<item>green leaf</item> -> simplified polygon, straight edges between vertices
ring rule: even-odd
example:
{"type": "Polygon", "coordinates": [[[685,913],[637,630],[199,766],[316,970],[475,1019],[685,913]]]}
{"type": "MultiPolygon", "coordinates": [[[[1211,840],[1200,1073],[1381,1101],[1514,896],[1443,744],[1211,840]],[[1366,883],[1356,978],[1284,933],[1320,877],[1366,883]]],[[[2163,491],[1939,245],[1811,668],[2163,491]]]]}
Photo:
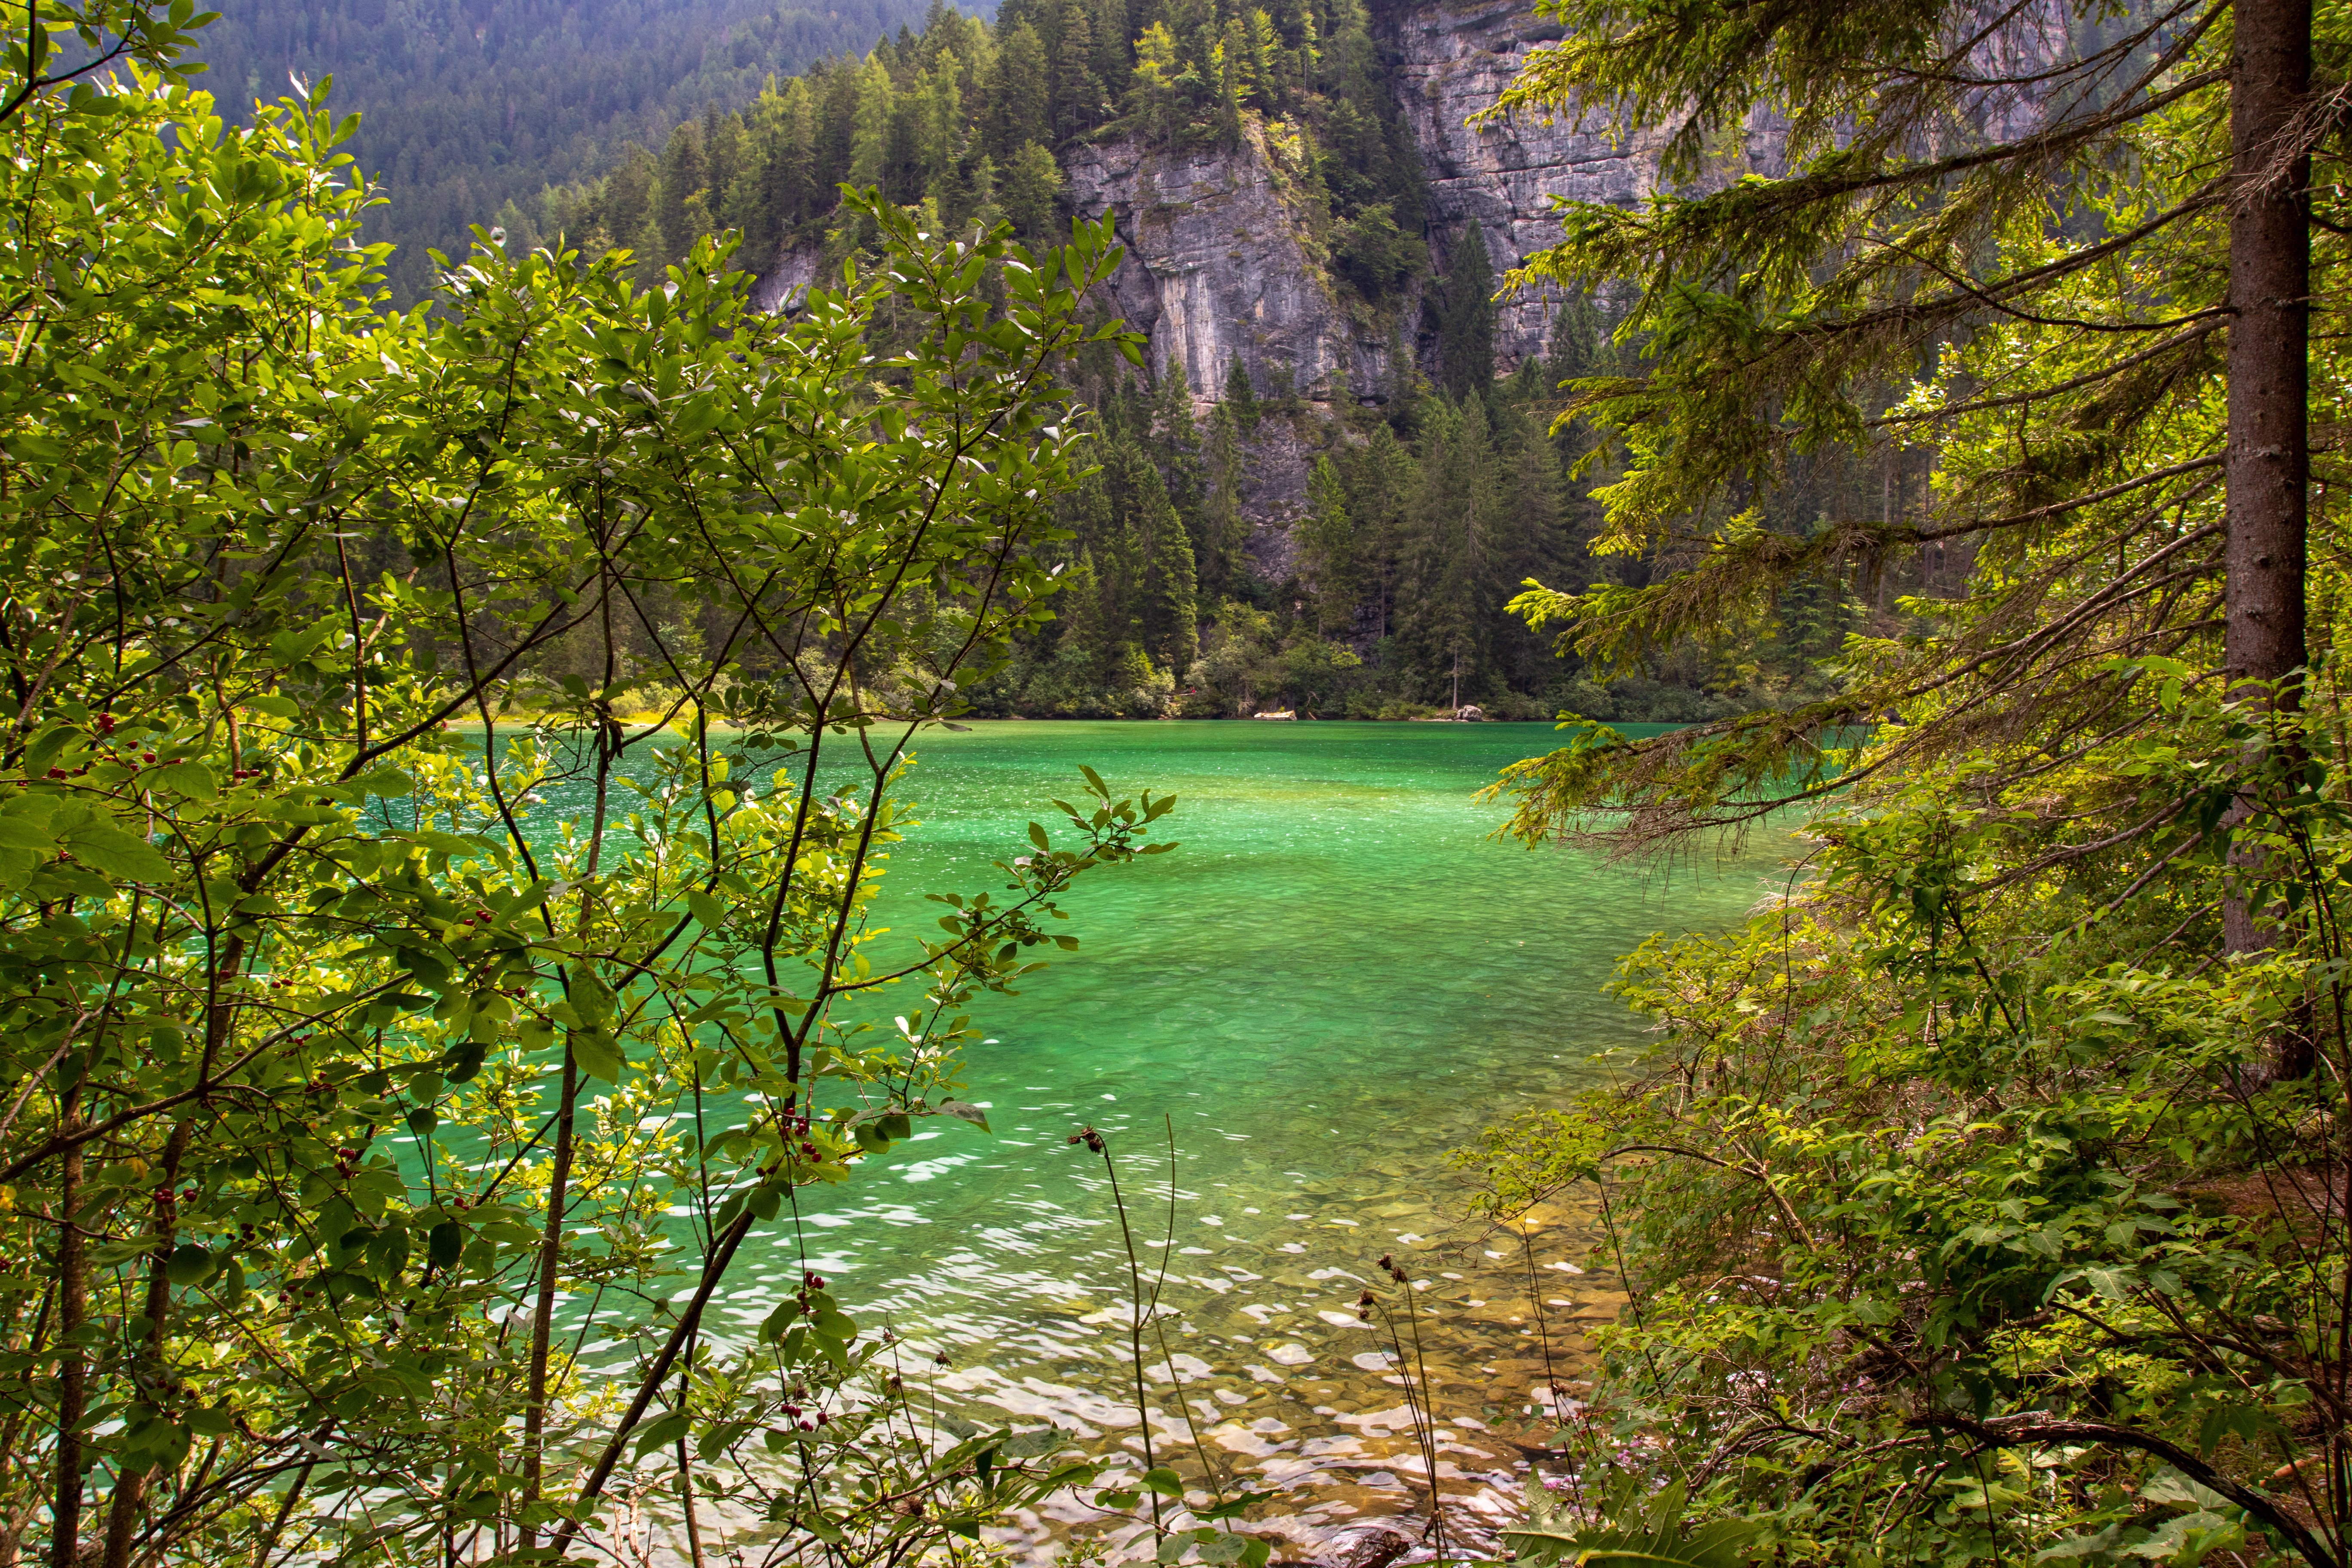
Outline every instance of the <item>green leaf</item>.
{"type": "Polygon", "coordinates": [[[1145,1489],[1164,1497],[1181,1499],[1183,1489],[1181,1478],[1171,1468],[1159,1467],[1147,1471],[1140,1479],[1140,1485],[1145,1489]]]}
{"type": "Polygon", "coordinates": [[[235,1412],[226,1405],[214,1407],[196,1407],[187,1413],[186,1423],[190,1430],[201,1436],[220,1436],[235,1431],[236,1427],[235,1412]]]}
{"type": "Polygon", "coordinates": [[[72,828],[60,837],[59,846],[78,861],[89,866],[114,880],[154,884],[168,881],[173,874],[170,862],[148,841],[108,825],[92,823],[72,828]]]}
{"type": "Polygon", "coordinates": [[[937,1108],[940,1113],[959,1119],[975,1126],[984,1132],[992,1132],[985,1114],[980,1108],[968,1102],[958,1100],[946,1100],[937,1108]]]}
{"type": "Polygon", "coordinates": [[[652,1451],[671,1446],[689,1433],[692,1425],[690,1414],[680,1411],[672,1411],[660,1415],[639,1433],[635,1456],[641,1460],[652,1451]]]}
{"type": "Polygon", "coordinates": [[[1205,1521],[1223,1521],[1240,1517],[1248,1508],[1273,1499],[1278,1494],[1271,1490],[1244,1492],[1209,1508],[1194,1510],[1196,1517],[1205,1521]]]}
{"type": "Polygon", "coordinates": [[[176,1247],[167,1261],[165,1271],[170,1283],[180,1285],[193,1285],[206,1278],[213,1270],[213,1258],[208,1249],[199,1244],[188,1243],[176,1247]]]}
{"type": "Polygon", "coordinates": [[[599,1029],[583,1028],[572,1030],[568,1037],[568,1043],[576,1065],[583,1073],[618,1085],[626,1063],[617,1042],[608,1032],[599,1029]]]}
{"type": "Polygon", "coordinates": [[[1578,1568],[1746,1568],[1758,1528],[1743,1521],[1720,1521],[1690,1530],[1671,1526],[1657,1531],[1596,1528],[1579,1531],[1546,1530],[1505,1531],[1503,1539],[1519,1559],[1541,1564],[1567,1563],[1578,1568]]]}
{"type": "Polygon", "coordinates": [[[165,788],[196,800],[212,800],[218,795],[217,780],[210,768],[199,762],[189,760],[173,763],[159,770],[156,774],[157,781],[165,788]]]}

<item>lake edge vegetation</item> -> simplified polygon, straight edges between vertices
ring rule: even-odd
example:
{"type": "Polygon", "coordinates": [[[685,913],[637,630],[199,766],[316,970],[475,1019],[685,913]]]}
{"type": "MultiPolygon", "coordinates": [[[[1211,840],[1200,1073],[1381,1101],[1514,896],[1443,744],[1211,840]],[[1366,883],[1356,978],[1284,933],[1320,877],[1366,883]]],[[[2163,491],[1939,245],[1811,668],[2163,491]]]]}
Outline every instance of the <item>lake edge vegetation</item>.
{"type": "Polygon", "coordinates": [[[2338,650],[2347,556],[2327,509],[2346,369],[2332,325],[2341,294],[2342,16],[2293,0],[2081,8],[1892,5],[1654,8],[1562,0],[1540,7],[1569,37],[1536,56],[1495,112],[1600,112],[1663,138],[1668,179],[1693,172],[1713,140],[1760,121],[1787,136],[1786,174],[1664,191],[1633,209],[1565,203],[1567,239],[1517,277],[1577,287],[1629,279],[1646,364],[1574,385],[1572,408],[1620,452],[1601,549],[1683,540],[1688,565],[1642,588],[1529,589],[1516,608],[1600,661],[1752,622],[1785,586],[1967,542],[1975,551],[1964,593],[1911,599],[1906,635],[1847,639],[1829,698],[1637,741],[1589,722],[1505,777],[1521,837],[1668,853],[1807,810],[1805,857],[1744,931],[1639,949],[1619,983],[1660,1036],[1573,1104],[1498,1128],[1470,1154],[1506,1219],[1574,1184],[1601,1183],[1633,1298],[1517,1546],[1530,1562],[2344,1563],[2352,1542],[2352,1214],[2347,1189],[2344,886],[2348,773],[2338,650]],[[1931,451],[1934,502],[1918,519],[1839,518],[1807,538],[1767,526],[1751,501],[1792,459],[1830,447],[1931,451]]]}

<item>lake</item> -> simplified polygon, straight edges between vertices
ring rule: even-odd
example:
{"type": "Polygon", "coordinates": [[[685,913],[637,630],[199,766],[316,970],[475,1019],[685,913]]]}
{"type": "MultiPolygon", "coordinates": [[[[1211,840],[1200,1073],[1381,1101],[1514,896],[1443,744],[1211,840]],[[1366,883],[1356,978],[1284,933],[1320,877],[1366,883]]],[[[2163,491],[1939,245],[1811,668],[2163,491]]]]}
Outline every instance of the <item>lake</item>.
{"type": "MultiPolygon", "coordinates": [[[[1452,1529],[1475,1541],[1515,1511],[1527,1465],[1510,1439],[1540,1444],[1546,1348],[1564,1373],[1622,1300],[1576,1205],[1540,1214],[1529,1248],[1468,1218],[1473,1190],[1447,1157],[1486,1123],[1596,1081],[1595,1052],[1640,1041],[1643,1024],[1601,993],[1617,957],[1654,930],[1724,928],[1782,885],[1784,840],[1693,870],[1613,867],[1581,850],[1529,851],[1491,837],[1506,808],[1474,798],[1503,765],[1555,742],[1542,725],[1001,722],[926,736],[900,792],[921,805],[924,826],[891,858],[877,923],[929,927],[939,911],[921,893],[1001,888],[991,862],[1026,851],[1025,823],[1055,821],[1048,797],[1076,798],[1083,762],[1120,794],[1175,792],[1177,853],[1089,873],[1067,901],[1082,950],[975,1014],[991,1038],[968,1058],[968,1095],[989,1110],[995,1136],[941,1118],[844,1190],[804,1195],[807,1258],[865,1324],[887,1319],[919,1355],[945,1354],[939,1387],[978,1415],[1055,1421],[1095,1447],[1141,1448],[1124,1339],[1125,1255],[1099,1159],[1067,1140],[1087,1123],[1109,1138],[1149,1269],[1168,1245],[1169,1360],[1152,1350],[1155,1454],[1197,1475],[1197,1447],[1237,1484],[1281,1492],[1273,1524],[1305,1545],[1365,1516],[1414,1510],[1424,1479],[1385,1337],[1357,1321],[1354,1301],[1381,1255],[1395,1250],[1416,1279],[1452,1529]],[[1175,1220],[1169,1235],[1169,1129],[1173,1126],[1175,1220]]],[[[788,1235],[740,1261],[717,1321],[750,1326],[803,1266],[788,1235]]],[[[1036,1542],[1087,1515],[1074,1503],[1058,1517],[1017,1520],[1007,1534],[1036,1542]]]]}

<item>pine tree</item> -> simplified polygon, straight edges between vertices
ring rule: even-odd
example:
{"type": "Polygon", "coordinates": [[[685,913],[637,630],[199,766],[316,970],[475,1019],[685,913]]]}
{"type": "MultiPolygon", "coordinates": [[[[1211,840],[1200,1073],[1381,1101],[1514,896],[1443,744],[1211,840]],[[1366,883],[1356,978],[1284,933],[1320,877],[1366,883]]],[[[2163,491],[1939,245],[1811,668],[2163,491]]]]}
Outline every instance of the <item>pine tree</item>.
{"type": "Polygon", "coordinates": [[[1493,384],[1495,371],[1493,335],[1495,318],[1493,270],[1480,226],[1473,221],[1461,240],[1447,274],[1440,333],[1440,366],[1444,388],[1457,399],[1475,393],[1482,395],[1493,384]]]}
{"type": "Polygon", "coordinates": [[[1149,399],[1137,422],[1156,468],[1160,471],[1170,500],[1192,543],[1202,599],[1212,606],[1229,591],[1226,561],[1213,546],[1200,433],[1192,416],[1189,387],[1181,362],[1171,354],[1160,369],[1149,399]]]}
{"type": "Polygon", "coordinates": [[[1391,321],[1385,359],[1387,374],[1383,410],[1388,426],[1396,432],[1409,437],[1418,429],[1422,399],[1425,385],[1401,318],[1391,321]]]}
{"type": "MultiPolygon", "coordinates": [[[[1607,489],[1606,550],[1638,561],[1672,538],[1677,566],[1640,585],[1529,598],[1589,658],[1628,667],[1654,650],[1750,624],[1801,578],[1837,587],[1853,560],[1898,571],[1954,542],[1980,542],[2005,561],[1938,629],[1806,710],[1627,750],[1625,769],[1589,769],[1546,807],[1564,814],[1637,776],[1633,814],[1647,835],[1754,817],[1822,735],[1896,710],[1911,721],[1873,780],[1927,777],[1995,732],[2028,758],[2070,751],[2083,733],[2129,734],[2147,700],[2117,688],[2126,662],[2166,656],[2262,684],[2288,679],[2304,660],[2307,318],[2332,298],[2309,283],[2310,224],[2305,161],[2321,132],[2286,106],[2305,101],[2312,25],[2303,0],[2242,0],[2226,34],[2162,11],[2074,32],[2054,55],[2042,17],[1946,0],[1897,13],[1810,1],[1769,17],[1734,7],[1637,14],[1609,0],[1569,0],[1557,13],[1570,41],[1533,55],[1496,112],[1605,110],[1618,134],[1661,134],[1661,191],[1695,179],[1732,129],[1769,113],[1784,128],[1786,173],[1624,208],[1572,203],[1568,240],[1524,265],[1567,294],[1636,280],[1628,325],[1646,337],[1643,374],[1578,410],[1603,432],[1641,429],[1629,470],[1607,489]],[[1791,454],[1834,447],[1886,479],[1884,504],[1777,528],[1758,527],[1757,489],[1782,484],[1791,454]],[[1954,70],[1954,60],[2038,59],[2029,106],[2004,71],[1954,70]],[[2217,334],[2225,331],[2226,421],[2211,420],[2217,334]],[[1932,449],[1941,470],[1934,489],[1898,482],[1932,449]],[[2182,531],[2210,528],[2218,559],[2181,544],[2182,531]],[[1888,418],[1889,405],[1917,389],[1921,412],[1888,418]]],[[[2241,910],[2231,918],[2232,947],[2255,941],[2241,910]]],[[[2116,824],[2116,853],[2142,839],[2116,824]]]]}
{"type": "Polygon", "coordinates": [[[816,203],[814,104],[806,81],[797,76],[785,86],[776,107],[771,166],[767,184],[779,229],[810,216],[816,203]]]}
{"type": "Polygon", "coordinates": [[[1348,507],[1355,530],[1357,563],[1373,617],[1372,634],[1377,643],[1392,636],[1403,563],[1407,555],[1409,504],[1419,480],[1417,461],[1386,422],[1374,427],[1366,445],[1348,466],[1348,507]]]}
{"type": "Polygon", "coordinates": [[[1284,109],[1286,100],[1285,84],[1280,68],[1281,45],[1269,15],[1263,9],[1252,9],[1245,19],[1244,37],[1250,83],[1259,106],[1271,111],[1284,109]]]}
{"type": "Polygon", "coordinates": [[[1130,612],[1139,641],[1160,667],[1180,676],[1197,658],[1197,574],[1191,542],[1168,497],[1161,478],[1139,442],[1129,437],[1108,443],[1104,464],[1112,504],[1129,540],[1134,576],[1130,612]]]}
{"type": "Polygon", "coordinates": [[[1504,595],[1496,574],[1498,536],[1506,527],[1507,500],[1482,398],[1433,399],[1427,410],[1419,482],[1407,507],[1399,637],[1405,665],[1427,697],[1468,700],[1485,695],[1489,686],[1491,652],[1504,595]]]}
{"type": "Polygon", "coordinates": [[[1082,548],[1075,565],[1065,574],[1064,582],[1053,602],[1060,633],[1058,647],[1076,651],[1084,658],[1097,681],[1107,679],[1120,639],[1114,635],[1114,620],[1105,603],[1105,592],[1091,549],[1082,548]]]}
{"type": "Polygon", "coordinates": [[[1228,149],[1239,149],[1244,138],[1242,105],[1248,94],[1246,54],[1239,37],[1237,23],[1228,23],[1225,38],[1213,46],[1211,56],[1218,97],[1218,129],[1221,143],[1228,149]]]}
{"type": "Polygon", "coordinates": [[[1069,236],[1058,222],[1063,179],[1056,160],[1041,145],[1032,141],[1018,150],[1004,175],[998,203],[1024,237],[1038,243],[1069,236]]]}
{"type": "Polygon", "coordinates": [[[1261,415],[1261,410],[1249,373],[1242,357],[1236,354],[1230,362],[1223,390],[1223,405],[1230,407],[1243,435],[1255,435],[1261,415]]]}
{"type": "Polygon", "coordinates": [[[1502,679],[1516,690],[1541,690],[1558,664],[1549,638],[1508,616],[1502,607],[1529,580],[1584,586],[1587,574],[1567,531],[1563,475],[1558,449],[1548,434],[1548,419],[1539,413],[1534,417],[1519,415],[1500,455],[1503,498],[1495,539],[1496,561],[1491,578],[1496,619],[1495,657],[1502,679]]]}
{"type": "Polygon", "coordinates": [[[1094,50],[1091,69],[1109,100],[1116,102],[1125,96],[1132,68],[1131,39],[1134,34],[1126,0],[1097,0],[1091,28],[1094,50]]]}
{"type": "Polygon", "coordinates": [[[640,288],[651,289],[663,284],[668,261],[667,244],[653,206],[649,203],[633,242],[627,247],[633,254],[631,275],[640,288]]]}
{"type": "Polygon", "coordinates": [[[1176,38],[1166,24],[1155,21],[1137,38],[1136,61],[1129,90],[1129,111],[1139,121],[1146,137],[1162,142],[1175,135],[1180,113],[1178,79],[1183,68],[1176,38]]]}
{"type": "Polygon", "coordinates": [[[935,58],[925,79],[922,100],[920,159],[922,183],[927,192],[936,199],[943,198],[962,144],[965,116],[961,84],[961,63],[953,49],[942,49],[935,58]]]}
{"type": "Polygon", "coordinates": [[[707,208],[713,217],[728,210],[738,184],[747,174],[748,148],[742,117],[739,114],[719,114],[715,104],[708,107],[704,119],[703,136],[708,169],[705,184],[707,208]]]}
{"type": "Polygon", "coordinates": [[[1104,89],[1095,71],[1095,40],[1086,7],[1075,1],[1064,8],[1062,28],[1054,47],[1052,121],[1059,136],[1073,135],[1098,122],[1104,108],[1104,89]]]}
{"type": "Polygon", "coordinates": [[[658,249],[658,228],[654,216],[660,172],[658,162],[644,149],[631,144],[604,182],[597,205],[597,221],[615,245],[636,247],[650,228],[658,249]]]}
{"type": "Polygon", "coordinates": [[[1044,46],[1035,29],[1024,20],[1004,30],[1001,16],[999,39],[993,74],[988,96],[991,106],[990,152],[996,156],[1001,169],[1008,166],[1023,146],[1033,142],[1043,145],[1051,138],[1048,64],[1044,46]]]}
{"type": "Polygon", "coordinates": [[[1328,456],[1318,456],[1310,473],[1307,513],[1300,531],[1301,563],[1311,591],[1315,627],[1319,636],[1348,635],[1353,629],[1360,595],[1353,522],[1349,515],[1348,499],[1339,473],[1328,456]]]}
{"type": "Polygon", "coordinates": [[[816,212],[829,211],[834,204],[836,187],[849,178],[858,117],[861,64],[834,60],[820,68],[821,89],[813,89],[816,101],[813,131],[813,170],[816,212]]]}
{"type": "Polygon", "coordinates": [[[869,55],[856,76],[856,108],[847,176],[848,183],[860,188],[882,186],[888,170],[895,91],[891,78],[878,53],[869,55]]]}
{"type": "Polygon", "coordinates": [[[1204,459],[1206,489],[1202,510],[1205,549],[1200,558],[1209,565],[1205,575],[1219,597],[1250,597],[1252,587],[1244,549],[1248,526],[1241,510],[1244,476],[1240,433],[1230,401],[1220,403],[1212,410],[1204,459]]]}

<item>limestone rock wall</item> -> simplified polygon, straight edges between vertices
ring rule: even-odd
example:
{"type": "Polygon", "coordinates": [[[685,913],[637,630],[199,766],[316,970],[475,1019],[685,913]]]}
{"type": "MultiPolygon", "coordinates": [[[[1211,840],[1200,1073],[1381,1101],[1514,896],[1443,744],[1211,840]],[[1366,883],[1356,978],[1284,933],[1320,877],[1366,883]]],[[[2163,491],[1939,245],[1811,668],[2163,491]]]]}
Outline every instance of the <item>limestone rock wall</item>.
{"type": "Polygon", "coordinates": [[[1317,257],[1284,148],[1269,147],[1256,126],[1242,148],[1163,148],[1128,139],[1080,148],[1066,160],[1070,200],[1076,212],[1093,220],[1110,214],[1128,256],[1111,290],[1114,306],[1137,330],[1149,333],[1154,374],[1177,363],[1197,404],[1219,397],[1232,362],[1241,358],[1263,394],[1287,376],[1294,390],[1317,404],[1381,396],[1387,382],[1387,342],[1370,318],[1349,311],[1317,257]]]}
{"type": "MultiPolygon", "coordinates": [[[[1530,49],[1559,33],[1533,16],[1526,0],[1391,0],[1372,12],[1397,100],[1418,146],[1428,187],[1432,246],[1441,270],[1471,224],[1479,226],[1497,274],[1559,238],[1551,195],[1630,204],[1650,191],[1655,163],[1647,146],[1620,147],[1606,132],[1529,119],[1471,128],[1465,122],[1496,100],[1530,49]]],[[[1497,370],[1508,374],[1525,357],[1545,352],[1559,300],[1527,293],[1499,307],[1496,330],[1497,370]]]]}

